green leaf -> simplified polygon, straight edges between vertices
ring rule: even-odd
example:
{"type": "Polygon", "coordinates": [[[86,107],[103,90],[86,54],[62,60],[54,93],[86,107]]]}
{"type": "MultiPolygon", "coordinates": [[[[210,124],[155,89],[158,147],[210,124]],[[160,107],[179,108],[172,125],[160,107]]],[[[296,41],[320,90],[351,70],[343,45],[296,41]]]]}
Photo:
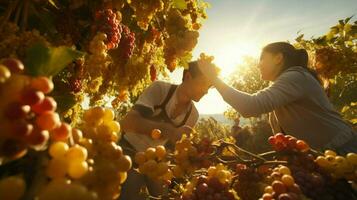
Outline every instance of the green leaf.
{"type": "Polygon", "coordinates": [[[345,24],[347,24],[354,16],[353,14],[352,16],[347,18],[344,20],[345,24]]]}
{"type": "Polygon", "coordinates": [[[82,52],[72,49],[66,46],[54,47],[47,47],[39,43],[34,45],[27,49],[25,61],[26,69],[29,74],[35,76],[40,76],[38,75],[47,76],[54,76],[62,70],[69,64],[74,60],[84,55],[82,52]]]}
{"type": "Polygon", "coordinates": [[[352,34],[357,34],[357,25],[353,25],[351,28],[351,29],[349,33],[349,34],[354,35],[352,34]]]}
{"type": "Polygon", "coordinates": [[[298,36],[295,40],[298,42],[299,42],[303,39],[304,35],[305,34],[302,34],[298,36]]]}
{"type": "Polygon", "coordinates": [[[68,83],[67,83],[63,80],[54,79],[54,86],[55,84],[54,90],[49,94],[56,100],[57,104],[57,112],[61,113],[64,112],[69,111],[67,110],[71,108],[77,103],[76,101],[76,97],[72,92],[70,88],[68,83]]]}
{"type": "Polygon", "coordinates": [[[339,24],[343,26],[345,25],[344,20],[339,20],[339,24]]]}
{"type": "Polygon", "coordinates": [[[58,104],[57,111],[60,112],[64,112],[71,108],[76,104],[76,100],[75,95],[66,92],[62,94],[52,94],[52,96],[56,101],[58,104]]]}
{"type": "Polygon", "coordinates": [[[174,2],[173,7],[180,9],[181,10],[182,10],[187,8],[187,4],[186,4],[185,0],[174,0],[173,4],[174,2]]]}
{"type": "Polygon", "coordinates": [[[357,118],[353,118],[355,119],[351,119],[350,122],[353,124],[357,124],[357,118]]]}

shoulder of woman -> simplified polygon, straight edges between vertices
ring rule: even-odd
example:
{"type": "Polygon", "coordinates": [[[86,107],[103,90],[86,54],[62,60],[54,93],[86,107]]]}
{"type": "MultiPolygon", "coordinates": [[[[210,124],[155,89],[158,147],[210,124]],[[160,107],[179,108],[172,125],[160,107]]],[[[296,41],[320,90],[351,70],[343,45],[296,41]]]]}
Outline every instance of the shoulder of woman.
{"type": "Polygon", "coordinates": [[[297,82],[306,82],[309,78],[310,77],[308,71],[304,68],[300,66],[293,66],[295,67],[291,67],[285,71],[278,77],[277,81],[280,80],[280,81],[297,82]]]}

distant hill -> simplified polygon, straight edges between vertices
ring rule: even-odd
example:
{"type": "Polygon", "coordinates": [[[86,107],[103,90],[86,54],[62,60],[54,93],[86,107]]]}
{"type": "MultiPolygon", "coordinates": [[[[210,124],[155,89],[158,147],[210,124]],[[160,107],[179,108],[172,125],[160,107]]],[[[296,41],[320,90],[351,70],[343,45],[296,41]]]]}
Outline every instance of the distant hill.
{"type": "MultiPolygon", "coordinates": [[[[199,118],[199,119],[203,118],[207,118],[212,117],[220,123],[228,125],[233,125],[233,121],[226,119],[223,114],[201,114],[199,118]]],[[[245,125],[249,123],[248,119],[242,118],[241,119],[240,125],[242,126],[245,125]]]]}
{"type": "Polygon", "coordinates": [[[223,114],[201,114],[199,118],[199,119],[203,118],[207,118],[212,117],[219,122],[224,124],[231,125],[234,123],[232,121],[225,118],[223,114]]]}

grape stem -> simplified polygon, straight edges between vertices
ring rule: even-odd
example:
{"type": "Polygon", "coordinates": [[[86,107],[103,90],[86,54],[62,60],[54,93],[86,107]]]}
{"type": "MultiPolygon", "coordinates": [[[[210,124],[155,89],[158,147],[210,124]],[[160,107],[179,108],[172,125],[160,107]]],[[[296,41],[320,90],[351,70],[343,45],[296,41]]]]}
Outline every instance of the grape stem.
{"type": "Polygon", "coordinates": [[[29,0],[25,0],[23,7],[24,11],[23,9],[23,12],[22,20],[21,25],[20,27],[22,32],[23,31],[26,29],[27,25],[28,16],[30,3],[29,0]]]}
{"type": "Polygon", "coordinates": [[[262,161],[266,161],[266,159],[264,159],[264,158],[260,156],[250,152],[244,149],[239,147],[235,144],[230,142],[222,141],[221,139],[222,144],[225,144],[227,146],[231,146],[236,149],[236,150],[244,153],[250,156],[262,161]]]}

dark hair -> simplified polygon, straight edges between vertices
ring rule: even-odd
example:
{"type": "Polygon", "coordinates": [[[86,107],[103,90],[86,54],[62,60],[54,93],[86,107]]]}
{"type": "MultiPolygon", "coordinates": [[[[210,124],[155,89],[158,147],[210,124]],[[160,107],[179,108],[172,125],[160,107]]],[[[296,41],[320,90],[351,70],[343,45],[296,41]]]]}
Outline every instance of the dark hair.
{"type": "Polygon", "coordinates": [[[198,67],[198,63],[197,61],[193,61],[188,63],[188,68],[186,69],[184,69],[183,74],[182,81],[184,81],[185,77],[185,76],[187,72],[190,73],[193,78],[197,77],[198,76],[202,75],[202,73],[199,69],[198,67]]]}
{"type": "Polygon", "coordinates": [[[321,82],[316,72],[312,69],[308,67],[308,60],[309,60],[307,51],[304,49],[297,49],[292,45],[290,43],[284,42],[277,42],[269,44],[263,48],[263,52],[277,53],[281,53],[283,56],[284,61],[283,68],[282,72],[281,73],[287,69],[294,66],[300,66],[306,69],[314,78],[318,80],[319,84],[321,82]]]}

